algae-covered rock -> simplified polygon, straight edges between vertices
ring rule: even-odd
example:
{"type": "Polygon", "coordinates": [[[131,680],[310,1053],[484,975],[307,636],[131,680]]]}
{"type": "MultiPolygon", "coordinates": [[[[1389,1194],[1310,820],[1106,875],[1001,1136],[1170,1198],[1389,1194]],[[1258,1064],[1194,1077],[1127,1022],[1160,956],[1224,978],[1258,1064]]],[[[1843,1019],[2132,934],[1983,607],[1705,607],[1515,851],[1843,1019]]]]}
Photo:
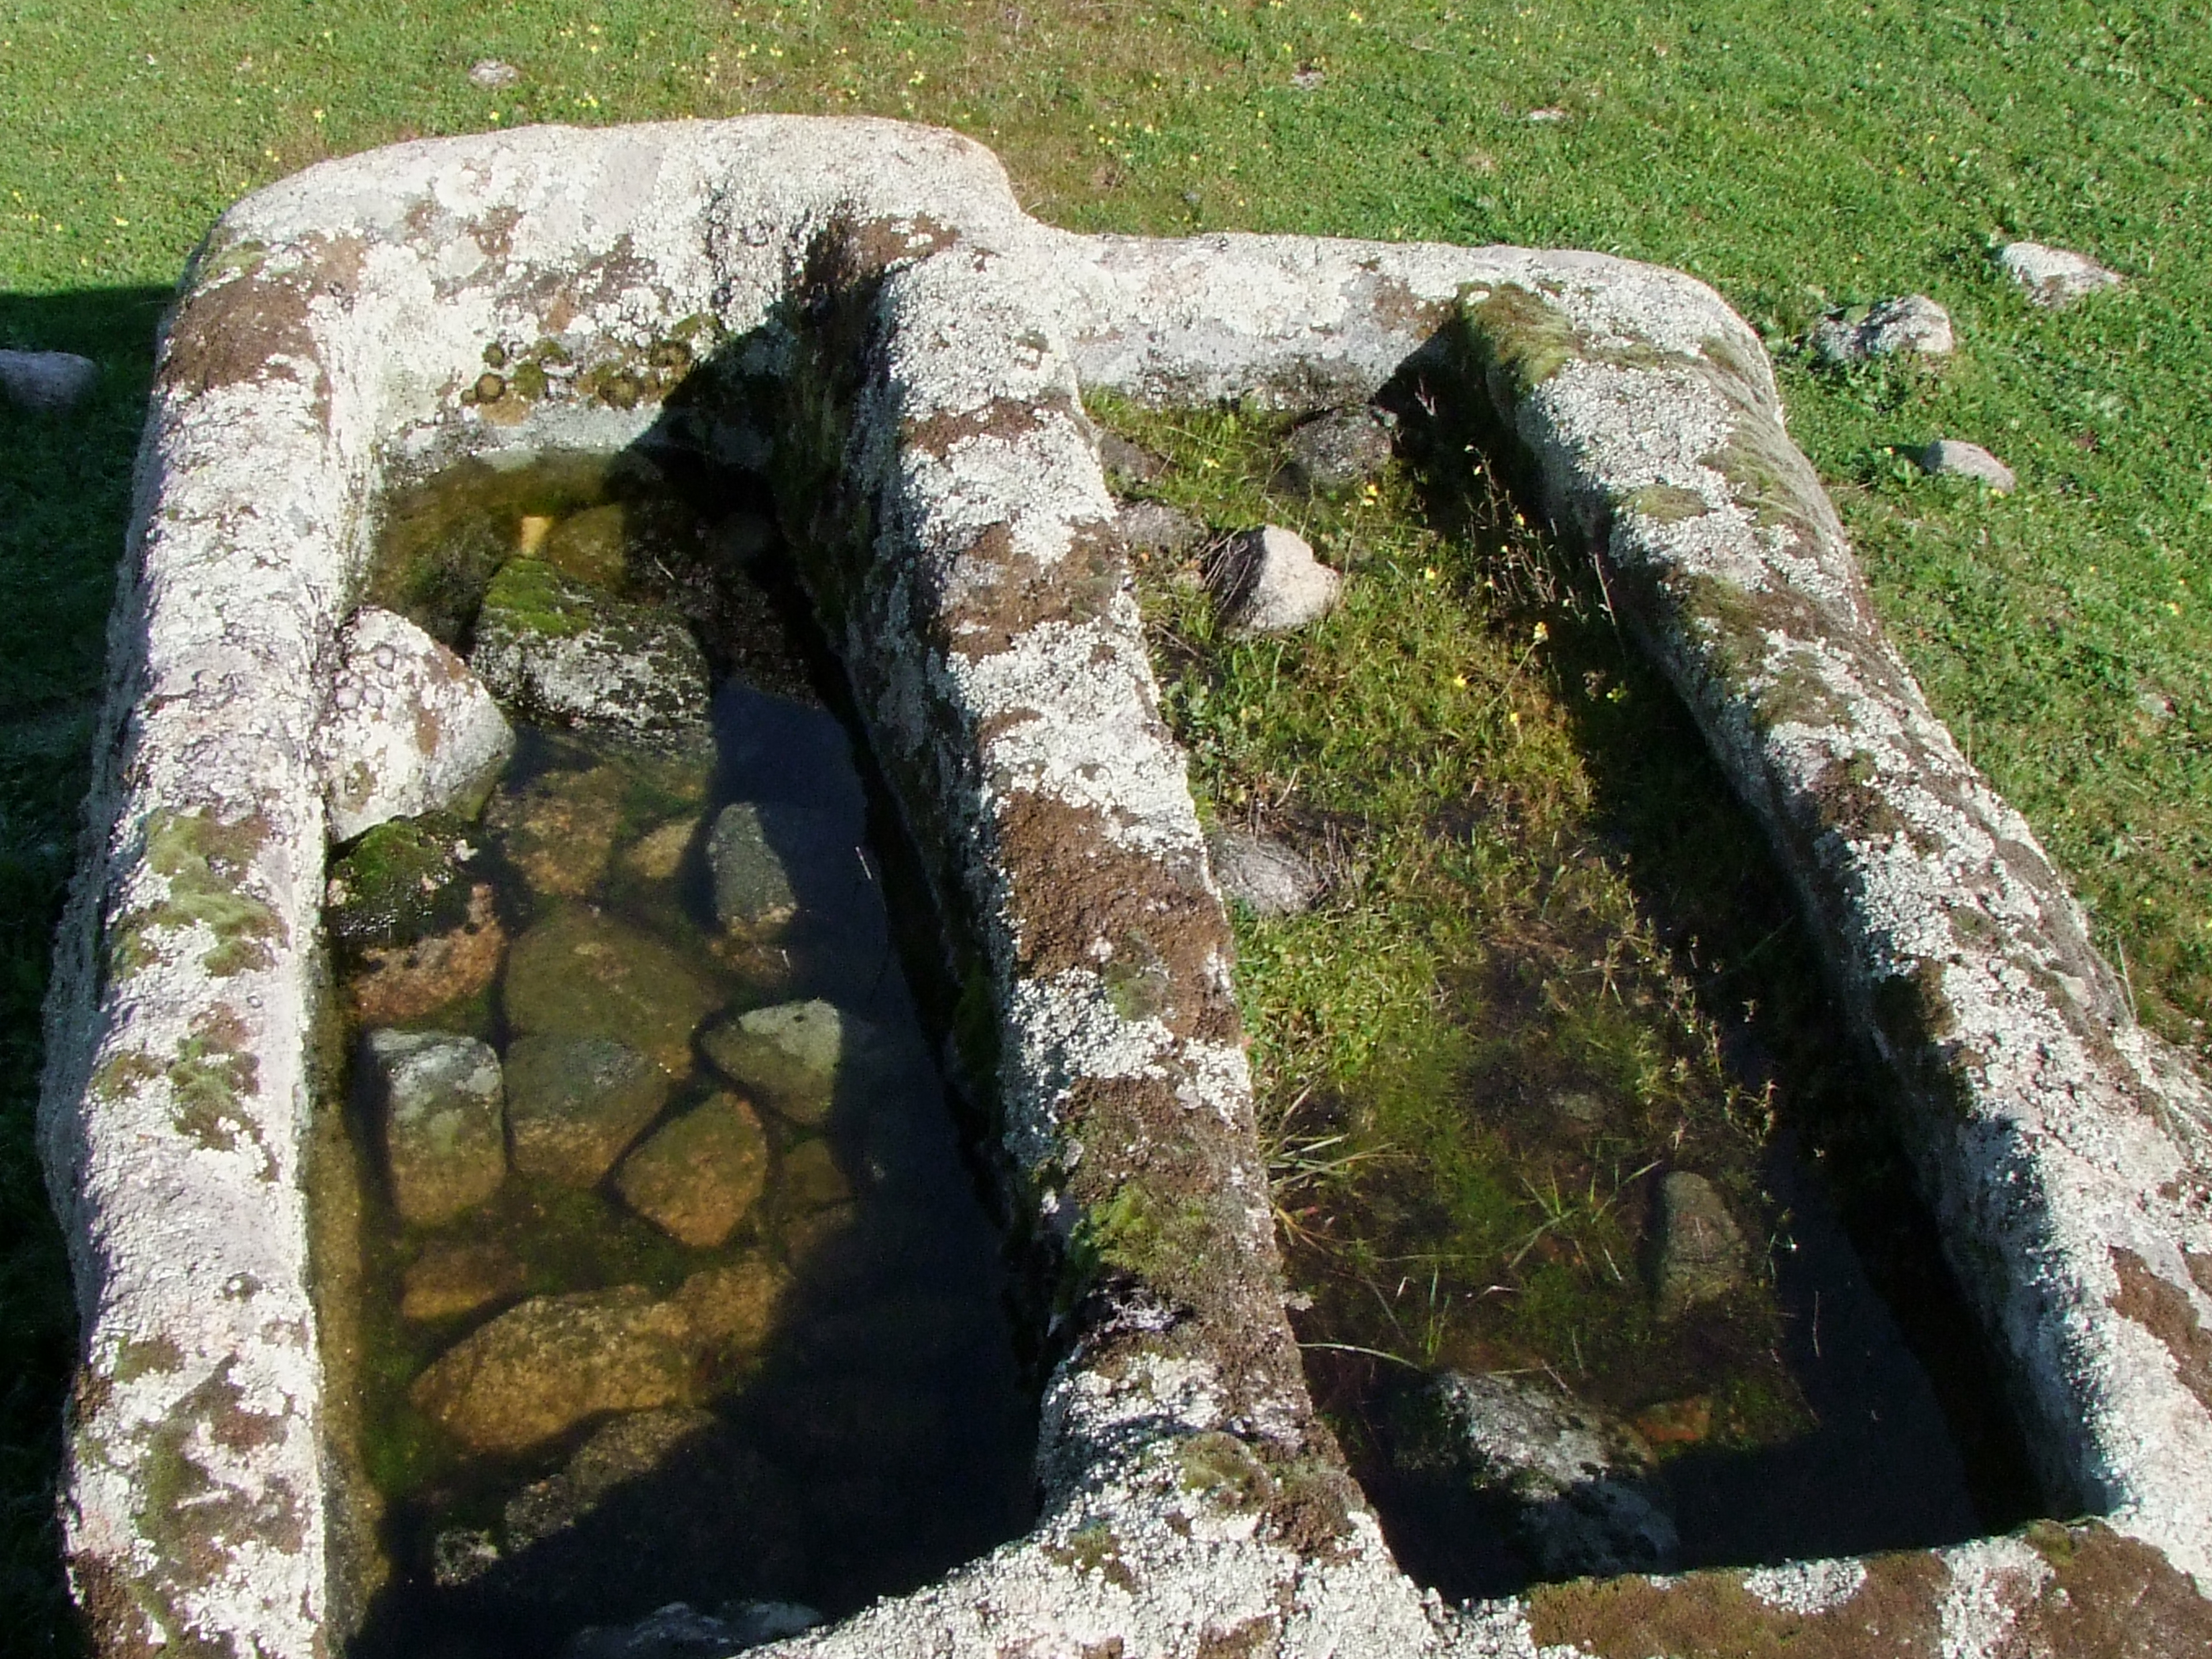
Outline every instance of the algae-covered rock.
{"type": "Polygon", "coordinates": [[[481,1203],[500,1187],[506,1172],[501,1073],[498,1057],[489,1046],[471,1037],[440,1033],[380,1030],[368,1032],[363,1044],[363,1063],[376,1103],[394,1204],[404,1221],[415,1225],[436,1225],[481,1203]]]}
{"type": "Polygon", "coordinates": [[[617,1176],[617,1188],[631,1207],[686,1245],[705,1249],[724,1243],[751,1210],[763,1189],[768,1169],[768,1143],[757,1114],[743,1097],[725,1091],[665,1125],[625,1159],[617,1176]]]}
{"type": "Polygon", "coordinates": [[[635,1048],[674,1076],[690,1069],[690,1033],[723,1001],[720,992],[678,952],[647,935],[580,905],[562,908],[518,939],[509,954],[502,995],[508,1019],[516,1030],[524,1034],[608,1037],[635,1048]]]}
{"type": "Polygon", "coordinates": [[[520,1294],[525,1286],[525,1270],[518,1257],[498,1243],[440,1240],[431,1243],[404,1272],[400,1316],[412,1322],[434,1323],[476,1313],[520,1294]]]}
{"type": "Polygon", "coordinates": [[[1723,1297],[1744,1286],[1749,1277],[1749,1257],[1742,1233],[1717,1188],[1704,1176],[1679,1170],[1666,1175],[1660,1186],[1654,1249],[1654,1281],[1658,1310],[1662,1317],[1675,1317],[1699,1304],[1723,1297]]]}
{"type": "Polygon", "coordinates": [[[699,830],[699,820],[686,816],[657,826],[623,849],[618,859],[624,874],[646,882],[665,882],[675,877],[699,830]]]}
{"type": "Polygon", "coordinates": [[[566,576],[592,587],[611,591],[621,587],[626,571],[625,506],[609,502],[568,515],[550,526],[536,554],[566,576]]]}
{"type": "Polygon", "coordinates": [[[473,1451],[501,1455],[523,1452],[556,1438],[595,1416],[671,1406],[689,1401],[694,1387],[689,1319],[671,1303],[656,1299],[642,1286],[627,1285],[608,1290],[531,1298],[483,1326],[451,1348],[417,1378],[410,1395],[417,1407],[473,1451]]]}
{"type": "Polygon", "coordinates": [[[396,1024],[416,1020],[483,991],[496,977],[506,951],[507,937],[494,909],[492,888],[478,882],[469,889],[466,915],[459,926],[403,946],[365,949],[347,982],[347,994],[357,1018],[367,1025],[396,1024]]]}
{"type": "Polygon", "coordinates": [[[468,824],[441,813],[416,817],[392,819],[370,829],[333,863],[325,885],[325,919],[332,939],[344,950],[401,946],[459,927],[467,919],[474,874],[471,866],[482,849],[468,824]]]}
{"type": "Polygon", "coordinates": [[[1633,1433],[1539,1376],[1446,1373],[1400,1402],[1393,1432],[1393,1461],[1404,1472],[1458,1481],[1510,1507],[1515,1529],[1545,1577],[1556,1577],[1663,1571],[1674,1565],[1680,1547],[1676,1526],[1663,1505],[1663,1490],[1648,1479],[1651,1455],[1633,1433]]]}
{"type": "Polygon", "coordinates": [[[606,875],[623,819],[628,781],[620,768],[611,764],[580,768],[558,768],[542,772],[494,794],[484,817],[502,856],[517,870],[534,893],[547,897],[581,897],[595,890],[606,875]]]}
{"type": "Polygon", "coordinates": [[[663,1066],[622,1042],[606,1037],[525,1035],[512,1041],[506,1059],[508,1117],[515,1168],[522,1173],[582,1188],[596,1185],[665,1104],[673,1081],[663,1066]]]}
{"type": "Polygon", "coordinates": [[[315,740],[317,763],[322,777],[329,835],[343,842],[389,819],[447,811],[472,815],[514,747],[514,733],[486,688],[459,658],[413,622],[372,605],[357,611],[338,637],[338,661],[315,740]]]}
{"type": "Polygon", "coordinates": [[[818,1124],[827,1116],[834,1098],[842,1068],[868,1047],[872,1032],[866,1024],[825,1000],[811,1000],[757,1009],[716,1024],[701,1035],[701,1048],[714,1067],[738,1085],[764,1100],[779,1115],[798,1124],[818,1124]]]}
{"type": "Polygon", "coordinates": [[[621,602],[574,580],[542,558],[510,559],[493,580],[478,615],[471,663],[495,696],[530,717],[556,725],[595,726],[643,737],[697,732],[705,726],[708,674],[703,653],[683,620],[671,611],[621,602]]]}

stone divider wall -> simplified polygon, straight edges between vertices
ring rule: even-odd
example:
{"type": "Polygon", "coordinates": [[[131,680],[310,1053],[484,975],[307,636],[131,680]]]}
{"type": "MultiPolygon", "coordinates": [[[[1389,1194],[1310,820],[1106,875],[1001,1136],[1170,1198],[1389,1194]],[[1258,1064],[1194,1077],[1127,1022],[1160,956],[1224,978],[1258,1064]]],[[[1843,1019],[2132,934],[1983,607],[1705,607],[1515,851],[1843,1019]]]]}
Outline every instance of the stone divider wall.
{"type": "Polygon", "coordinates": [[[474,449],[631,442],[660,420],[774,473],[793,539],[956,933],[956,966],[989,1011],[966,1058],[994,1080],[1007,1179],[1056,1312],[1034,1533],[930,1588],[775,1650],[836,1654],[1615,1653],[1790,1638],[1831,1653],[1984,1652],[2031,1637],[2081,1652],[2204,1641],[2212,1550],[2212,1302],[2198,1086],[2133,1026],[2033,836],[1960,758],[1874,623],[1840,530],[1782,420],[1759,342],[1711,291],[1680,275],[1593,255],[1218,236],[1170,243],[1067,235],[1026,219],[989,153],[954,135],[883,122],[763,118],[586,132],[556,128],[407,145],[317,167],[234,207],[198,256],[164,337],[118,605],[82,864],[58,949],[42,1121],[51,1183],[72,1242],[87,1336],[65,1480],[70,1571],[105,1652],[307,1656],[335,1647],[321,1392],[301,1190],[325,826],[312,737],[384,477],[474,449]],[[1230,941],[1178,757],[1162,723],[1080,390],[1310,406],[1364,397],[1402,372],[1445,397],[1486,397],[1529,452],[1555,515],[1606,557],[1623,613],[1667,666],[1777,842],[1862,1024],[1911,1089],[1911,1135],[1961,1275],[2002,1342],[2055,1493],[2107,1518],[1941,1553],[1559,1589],[1454,1611],[1402,1577],[1306,1395],[1286,1321],[1229,972],[1230,941]],[[480,384],[488,345],[563,370],[480,384]]]}

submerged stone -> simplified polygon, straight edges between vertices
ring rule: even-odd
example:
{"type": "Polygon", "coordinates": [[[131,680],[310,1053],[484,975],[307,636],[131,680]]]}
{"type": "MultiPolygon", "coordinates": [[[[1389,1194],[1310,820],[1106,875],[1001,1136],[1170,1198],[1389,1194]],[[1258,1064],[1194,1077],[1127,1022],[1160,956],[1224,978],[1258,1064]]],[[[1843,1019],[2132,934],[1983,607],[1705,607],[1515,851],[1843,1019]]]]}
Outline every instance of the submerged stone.
{"type": "Polygon", "coordinates": [[[473,1314],[520,1294],[525,1286],[525,1270],[518,1257],[500,1243],[437,1240],[429,1244],[404,1273],[400,1312],[403,1318],[413,1322],[434,1323],[473,1314]]]}
{"type": "Polygon", "coordinates": [[[348,993],[356,1017],[367,1025],[396,1024],[415,1020],[483,991],[497,975],[506,951],[507,936],[495,913],[491,886],[479,882],[469,890],[466,915],[459,927],[404,946],[362,951],[360,964],[348,981],[348,993]]]}
{"type": "Polygon", "coordinates": [[[622,823],[626,781],[619,768],[605,766],[548,770],[495,795],[487,810],[486,823],[497,837],[500,851],[537,895],[550,897],[583,897],[598,887],[606,874],[622,823]]]}
{"type": "Polygon", "coordinates": [[[409,1225],[434,1225],[483,1202],[499,1187],[507,1174],[501,1066],[492,1048],[474,1038],[447,1034],[376,1030],[363,1042],[367,1073],[378,1097],[385,1156],[395,1208],[409,1225]]]}
{"type": "Polygon", "coordinates": [[[642,736],[696,732],[705,726],[708,678],[705,659],[686,624],[673,612],[618,601],[575,580],[544,560],[517,556],[501,568],[485,595],[470,662],[495,695],[533,718],[558,725],[597,726],[642,736]]]}
{"type": "Polygon", "coordinates": [[[825,1000],[811,1000],[755,1010],[709,1028],[701,1037],[701,1047],[714,1066],[738,1086],[762,1097],[782,1117],[803,1125],[818,1124],[829,1115],[842,1067],[865,1042],[869,1033],[865,1024],[825,1000]]]}
{"type": "Polygon", "coordinates": [[[606,1037],[524,1035],[510,1043],[506,1061],[508,1115],[515,1167],[522,1173],[584,1188],[596,1185],[664,1105],[674,1081],[661,1066],[620,1042],[606,1037]]]}
{"type": "Polygon", "coordinates": [[[1649,1480],[1650,1454],[1631,1431],[1583,1406],[1542,1378],[1445,1372],[1403,1408],[1394,1439],[1394,1460],[1401,1469],[1460,1480],[1512,1506],[1515,1528],[1543,1576],[1555,1577],[1667,1571],[1674,1565],[1680,1547],[1677,1528],[1662,1505],[1662,1489],[1649,1480]]]}
{"type": "Polygon", "coordinates": [[[784,803],[738,803],[725,808],[716,817],[708,848],[716,916],[725,929],[770,939],[791,922],[800,907],[793,871],[850,843],[840,819],[831,813],[784,803]]]}
{"type": "Polygon", "coordinates": [[[620,863],[625,873],[647,881],[666,881],[675,877],[699,830],[697,819],[685,817],[663,824],[647,833],[620,853],[620,863]]]}
{"type": "Polygon", "coordinates": [[[368,605],[356,612],[338,636],[339,662],[314,739],[330,835],[334,841],[345,842],[389,819],[448,811],[473,815],[514,747],[514,733],[486,688],[459,658],[413,622],[386,610],[368,605]]]}
{"type": "Polygon", "coordinates": [[[674,1076],[690,1069],[690,1036],[701,1020],[722,1003],[720,993],[680,954],[659,941],[580,905],[564,908],[521,936],[511,951],[502,993],[510,1024],[524,1034],[607,1037],[635,1048],[674,1076]]]}
{"type": "Polygon", "coordinates": [[[560,1472],[526,1487],[507,1504],[502,1518],[505,1546],[511,1551],[567,1529],[594,1511],[617,1486],[652,1474],[680,1453],[686,1443],[714,1428],[716,1418],[697,1407],[672,1407],[630,1413],[611,1420],[590,1435],[560,1472]]]}
{"type": "Polygon", "coordinates": [[[1668,1173],[1661,1182],[1654,1252],[1654,1280],[1658,1310],[1662,1317],[1675,1317],[1700,1304],[1729,1295],[1748,1283],[1749,1266],[1744,1237],[1715,1186],[1704,1176],[1680,1170],[1668,1173]]]}
{"type": "Polygon", "coordinates": [[[796,1212],[817,1211],[842,1205],[853,1197],[852,1185],[838,1165],[833,1149],[826,1139],[815,1138],[793,1146],[784,1158],[781,1173],[782,1195],[787,1210],[796,1212]]]}
{"type": "Polygon", "coordinates": [[[468,917],[474,874],[471,867],[481,850],[468,825],[456,818],[435,813],[418,817],[392,819],[370,829],[334,863],[325,885],[325,919],[331,935],[341,946],[354,949],[401,946],[459,927],[468,917]]]}
{"type": "Polygon", "coordinates": [[[687,1339],[703,1357],[722,1357],[756,1350],[767,1340],[787,1279],[765,1256],[752,1254],[738,1261],[707,1268],[688,1277],[668,1304],[681,1319],[687,1339]]]}
{"type": "Polygon", "coordinates": [[[671,1406],[689,1400],[694,1387],[689,1320],[672,1303],[657,1300],[642,1286],[629,1285],[608,1290],[531,1298],[469,1334],[423,1371],[410,1392],[416,1406],[474,1452],[495,1455],[520,1454],[555,1439],[596,1416],[671,1406]]]}
{"type": "Polygon", "coordinates": [[[626,509],[622,503],[610,503],[574,513],[551,525],[536,554],[566,576],[603,591],[620,588],[626,573],[626,509]]]}
{"type": "Polygon", "coordinates": [[[742,1097],[725,1091],[666,1124],[623,1161],[615,1184],[630,1206],[684,1243],[701,1249],[723,1243],[750,1212],[765,1187],[769,1146],[757,1112],[742,1097]]]}
{"type": "Polygon", "coordinates": [[[679,1601],[661,1608],[632,1626],[589,1626],[578,1632],[562,1650],[561,1659],[715,1659],[806,1632],[823,1622],[823,1614],[809,1606],[788,1601],[726,1602],[711,1616],[679,1601]]]}

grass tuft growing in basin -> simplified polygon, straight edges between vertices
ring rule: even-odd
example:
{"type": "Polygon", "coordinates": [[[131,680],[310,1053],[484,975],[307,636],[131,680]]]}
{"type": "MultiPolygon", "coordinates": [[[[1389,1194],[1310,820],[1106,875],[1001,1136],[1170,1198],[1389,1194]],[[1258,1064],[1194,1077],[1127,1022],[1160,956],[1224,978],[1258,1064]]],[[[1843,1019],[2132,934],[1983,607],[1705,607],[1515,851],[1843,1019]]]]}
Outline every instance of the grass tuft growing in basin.
{"type": "Polygon", "coordinates": [[[1708,1396],[1719,1443],[1753,1443],[1799,1426],[1802,1410],[1771,1349],[1778,1315],[1759,1267],[1740,1293],[1674,1323],[1656,1318],[1640,1257],[1657,1172],[1678,1167],[1709,1176],[1754,1236],[1776,1218],[1759,1184],[1769,1102],[1730,1078],[1686,942],[1662,937],[1608,794],[1609,732],[1668,720],[1672,703],[1614,637],[1593,583],[1562,566],[1477,462],[1462,453],[1429,484],[1459,523],[1437,529],[1418,477],[1400,467],[1335,501],[1270,495],[1283,423],[1227,410],[1158,416],[1109,404],[1103,413],[1172,463],[1156,493],[1224,530],[1268,518],[1296,526],[1349,576],[1341,608],[1305,634],[1234,638],[1218,629],[1195,562],[1153,561],[1139,578],[1171,724],[1189,750],[1203,811],[1286,839],[1328,873],[1328,896],[1304,916],[1237,915],[1239,969],[1281,1231],[1310,1310],[1301,1332],[1319,1351],[1385,1357],[1407,1367],[1553,1370],[1577,1391],[1631,1413],[1686,1395],[1708,1396]]]}

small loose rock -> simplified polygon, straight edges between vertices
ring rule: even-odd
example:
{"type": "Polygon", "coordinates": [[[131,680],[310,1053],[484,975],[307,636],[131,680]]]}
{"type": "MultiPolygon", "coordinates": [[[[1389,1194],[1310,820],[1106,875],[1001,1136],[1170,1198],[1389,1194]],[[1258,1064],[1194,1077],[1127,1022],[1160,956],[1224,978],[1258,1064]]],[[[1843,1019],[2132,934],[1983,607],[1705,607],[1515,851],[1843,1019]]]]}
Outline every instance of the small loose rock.
{"type": "Polygon", "coordinates": [[[1193,515],[1164,503],[1136,501],[1121,508],[1115,523],[1124,543],[1132,553],[1148,556],[1173,556],[1186,553],[1198,545],[1205,536],[1205,526],[1193,515]]]}
{"type": "Polygon", "coordinates": [[[1956,344],[1951,319],[1944,308],[1926,295],[1914,295],[1881,301],[1870,308],[1863,319],[1832,318],[1814,327],[1811,340],[1815,355],[1828,364],[1848,364],[1880,357],[1906,356],[1935,358],[1950,356],[1956,344]]]}
{"type": "Polygon", "coordinates": [[[24,410],[43,413],[64,413],[78,407],[88,396],[99,380],[99,365],[93,360],[68,352],[0,350],[0,387],[11,403],[24,410]]]}
{"type": "Polygon", "coordinates": [[[489,90],[502,89],[517,84],[520,78],[520,71],[513,65],[495,58],[483,58],[473,63],[468,71],[468,78],[478,88],[489,90]]]}
{"type": "Polygon", "coordinates": [[[1717,1188],[1703,1176],[1680,1170],[1668,1173],[1661,1182],[1654,1263],[1655,1296],[1662,1318],[1677,1317],[1702,1304],[1723,1297],[1745,1285],[1749,1277],[1748,1255],[1743,1235],[1717,1188]]]}
{"type": "Polygon", "coordinates": [[[1281,842],[1242,829],[1220,829],[1207,838],[1216,878],[1225,897],[1261,916],[1285,916],[1302,914],[1310,908],[1325,886],[1322,877],[1311,863],[1281,842]]]}
{"type": "Polygon", "coordinates": [[[1301,423],[1290,434],[1281,479],[1287,487],[1309,494],[1328,494],[1350,489],[1376,476],[1392,459],[1396,419],[1387,411],[1363,405],[1328,410],[1301,423]]]}
{"type": "Polygon", "coordinates": [[[1281,526],[1270,525],[1239,534],[1216,556],[1206,574],[1223,622],[1233,633],[1265,634],[1293,631],[1328,614],[1340,599],[1343,577],[1317,559],[1304,538],[1281,526]]]}
{"type": "Polygon", "coordinates": [[[1936,441],[1921,451],[1917,459],[1923,471],[1931,475],[1960,477],[1977,480],[1999,493],[2009,493],[2016,488],[2016,478],[2011,469],[1986,449],[1969,442],[1949,439],[1936,441]]]}
{"type": "Polygon", "coordinates": [[[1102,432],[1097,445],[1100,464],[1110,481],[1122,481],[1146,483],[1155,482],[1166,473],[1167,465],[1164,459],[1117,433],[1102,432]]]}
{"type": "Polygon", "coordinates": [[[749,1214],[765,1186],[769,1148],[757,1114],[743,1097],[724,1091],[661,1127],[623,1161],[615,1184],[631,1207],[684,1243],[696,1249],[712,1249],[726,1242],[749,1214]]]}
{"type": "Polygon", "coordinates": [[[2119,274],[2078,252],[2029,241],[2019,241],[2006,246],[1997,255],[1997,263],[2005,274],[2026,290],[2031,304],[2051,308],[2063,307],[2088,294],[2122,284],[2119,274]]]}

